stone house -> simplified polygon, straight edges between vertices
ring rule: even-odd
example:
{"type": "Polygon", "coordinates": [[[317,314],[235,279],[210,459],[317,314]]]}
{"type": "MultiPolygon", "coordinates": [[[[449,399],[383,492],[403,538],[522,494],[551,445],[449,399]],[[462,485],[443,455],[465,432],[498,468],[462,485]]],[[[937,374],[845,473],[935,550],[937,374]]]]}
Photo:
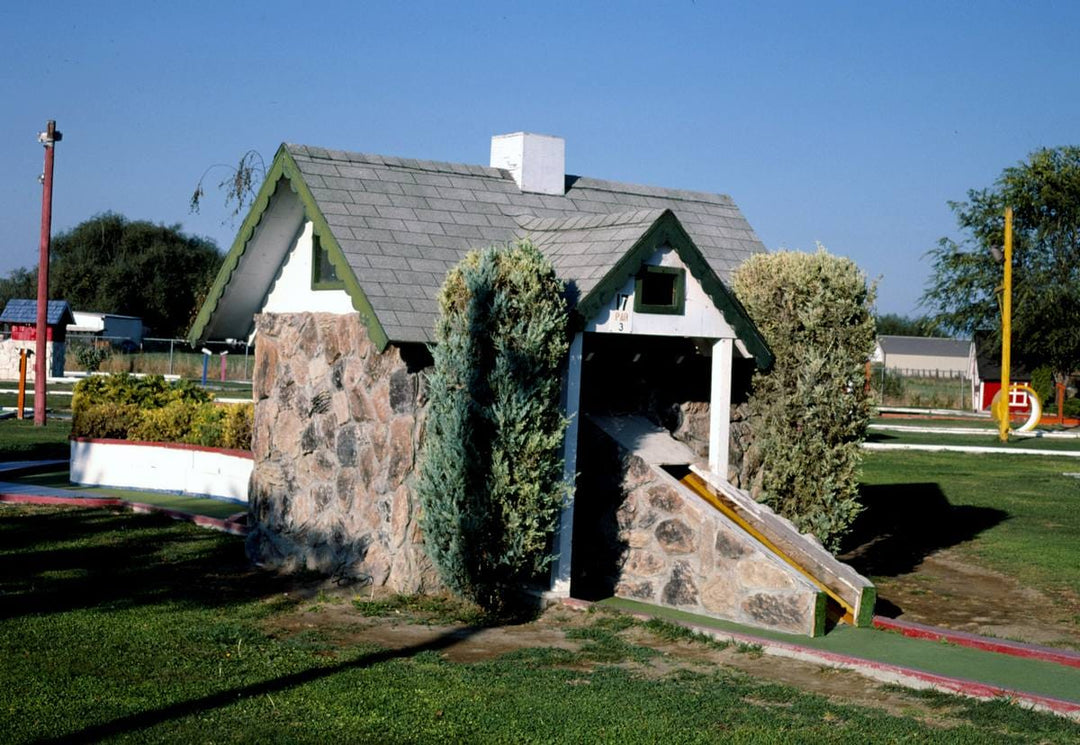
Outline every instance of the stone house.
{"type": "MultiPolygon", "coordinates": [[[[609,467],[609,461],[589,456],[612,445],[601,430],[585,425],[591,415],[644,414],[678,432],[712,473],[737,480],[741,466],[730,451],[733,401],[737,406],[753,369],[771,365],[771,352],[727,285],[731,271],[763,246],[733,201],[727,196],[606,181],[566,174],[564,141],[557,137],[519,133],[492,138],[489,166],[424,161],[282,144],[191,332],[191,340],[255,337],[255,464],[249,496],[253,522],[248,552],[266,565],[287,569],[305,567],[412,593],[436,582],[417,527],[411,481],[423,429],[425,408],[424,376],[437,315],[436,295],[447,273],[471,249],[528,238],[548,257],[567,286],[575,321],[563,392],[570,421],[564,455],[568,479],[581,472],[577,498],[565,505],[557,534],[552,593],[564,596],[589,573],[573,561],[575,549],[605,531],[617,538],[633,531],[625,512],[586,509],[591,519],[606,519],[607,528],[575,522],[575,503],[592,498],[580,490],[590,469],[609,467]]],[[[708,516],[690,521],[679,518],[678,540],[627,548],[619,539],[599,564],[610,565],[611,583],[622,594],[662,603],[674,572],[702,585],[715,567],[715,520],[708,516]],[[636,561],[653,579],[635,584],[619,579],[636,549],[664,553],[662,559],[636,561]],[[685,561],[685,531],[697,531],[691,544],[707,546],[708,557],[685,561]]],[[[803,615],[816,612],[805,585],[786,577],[771,596],[799,595],[803,615]]],[[[670,594],[671,604],[711,613],[697,592],[670,594]]],[[[676,500],[658,497],[669,513],[680,511],[676,500]]],[[[620,468],[633,470],[631,457],[623,457],[620,468]]],[[[684,512],[710,513],[700,505],[684,512]]]]}

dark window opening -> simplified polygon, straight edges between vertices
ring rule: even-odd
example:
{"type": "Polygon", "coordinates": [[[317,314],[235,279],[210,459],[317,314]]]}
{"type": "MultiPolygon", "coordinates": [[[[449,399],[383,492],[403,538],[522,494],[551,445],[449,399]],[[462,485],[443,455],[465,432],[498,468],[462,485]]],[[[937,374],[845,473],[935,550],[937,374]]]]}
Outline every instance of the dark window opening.
{"type": "Polygon", "coordinates": [[[645,266],[636,278],[634,310],[641,313],[670,314],[683,314],[685,303],[685,270],[673,267],[645,266]]]}
{"type": "Polygon", "coordinates": [[[330,260],[328,251],[322,247],[319,235],[313,235],[312,285],[313,289],[339,289],[344,287],[343,281],[338,277],[336,268],[330,260]]]}

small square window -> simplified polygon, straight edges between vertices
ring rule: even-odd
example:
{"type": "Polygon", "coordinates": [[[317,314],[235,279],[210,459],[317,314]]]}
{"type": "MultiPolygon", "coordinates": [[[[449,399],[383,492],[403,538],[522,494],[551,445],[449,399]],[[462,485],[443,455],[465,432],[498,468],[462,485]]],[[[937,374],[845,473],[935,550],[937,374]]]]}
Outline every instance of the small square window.
{"type": "Polygon", "coordinates": [[[316,290],[335,289],[340,289],[344,287],[344,282],[338,277],[336,268],[330,260],[328,251],[322,247],[319,236],[315,234],[312,239],[313,244],[312,265],[312,288],[316,290]]]}
{"type": "Polygon", "coordinates": [[[685,270],[677,267],[645,266],[637,275],[635,283],[634,311],[641,313],[682,315],[685,309],[685,270]]]}

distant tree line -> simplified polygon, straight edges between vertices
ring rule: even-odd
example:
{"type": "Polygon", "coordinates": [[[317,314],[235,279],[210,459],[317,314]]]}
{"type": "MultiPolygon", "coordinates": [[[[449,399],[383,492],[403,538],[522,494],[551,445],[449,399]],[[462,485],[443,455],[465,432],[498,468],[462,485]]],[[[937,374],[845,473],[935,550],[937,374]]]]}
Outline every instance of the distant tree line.
{"type": "Polygon", "coordinates": [[[912,317],[890,313],[877,315],[875,319],[877,335],[915,336],[920,337],[943,337],[948,335],[945,328],[933,318],[928,316],[916,316],[912,317]]]}
{"type": "MultiPolygon", "coordinates": [[[[66,300],[76,310],[138,316],[154,334],[167,337],[180,336],[185,333],[223,259],[214,241],[182,233],[180,225],[167,226],[146,221],[132,221],[119,214],[107,212],[95,216],[52,238],[50,254],[49,298],[66,300]]],[[[12,298],[37,298],[37,266],[16,269],[0,280],[0,309],[12,298]]]]}

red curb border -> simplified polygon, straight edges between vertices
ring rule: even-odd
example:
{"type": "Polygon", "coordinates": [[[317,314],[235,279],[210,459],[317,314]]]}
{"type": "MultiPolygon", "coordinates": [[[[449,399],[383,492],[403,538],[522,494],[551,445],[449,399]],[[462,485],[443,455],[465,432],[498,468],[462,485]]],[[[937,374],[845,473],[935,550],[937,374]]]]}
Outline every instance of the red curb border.
{"type": "Polygon", "coordinates": [[[67,497],[47,495],[0,493],[0,503],[31,504],[53,506],[72,506],[92,508],[113,507],[129,509],[133,512],[142,514],[155,513],[162,514],[174,520],[190,522],[200,527],[213,529],[239,536],[247,536],[248,528],[244,520],[238,518],[241,513],[223,519],[183,512],[169,508],[110,497],[67,497]]]}
{"type": "MultiPolygon", "coordinates": [[[[686,622],[662,619],[710,637],[760,646],[765,653],[853,670],[883,682],[894,683],[914,688],[931,688],[978,699],[1008,698],[1031,708],[1050,712],[1080,721],[1080,703],[961,678],[957,678],[854,656],[816,649],[788,642],[777,641],[738,632],[732,632],[686,622]]],[[[561,604],[574,610],[588,610],[594,603],[573,598],[560,598],[561,604]]],[[[622,611],[635,618],[646,620],[654,617],[649,614],[622,611]]]]}
{"type": "Polygon", "coordinates": [[[944,641],[961,646],[1002,654],[1045,661],[1072,667],[1080,668],[1080,653],[1037,645],[998,639],[912,622],[875,616],[872,622],[875,628],[899,633],[907,637],[937,641],[944,641]]]}

